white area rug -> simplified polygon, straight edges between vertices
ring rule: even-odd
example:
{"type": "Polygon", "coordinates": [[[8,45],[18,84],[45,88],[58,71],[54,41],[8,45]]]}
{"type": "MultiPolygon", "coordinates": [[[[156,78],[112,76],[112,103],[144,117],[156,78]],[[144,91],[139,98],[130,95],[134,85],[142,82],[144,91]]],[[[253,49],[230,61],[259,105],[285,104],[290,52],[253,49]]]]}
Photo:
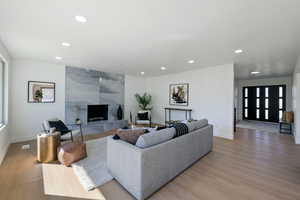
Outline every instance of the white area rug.
{"type": "Polygon", "coordinates": [[[108,171],[107,167],[106,158],[106,153],[107,149],[106,147],[107,141],[106,137],[98,139],[94,140],[88,141],[86,143],[87,153],[88,157],[76,163],[72,164],[73,169],[75,174],[86,191],[89,191],[108,182],[112,180],[113,178],[108,171]]]}

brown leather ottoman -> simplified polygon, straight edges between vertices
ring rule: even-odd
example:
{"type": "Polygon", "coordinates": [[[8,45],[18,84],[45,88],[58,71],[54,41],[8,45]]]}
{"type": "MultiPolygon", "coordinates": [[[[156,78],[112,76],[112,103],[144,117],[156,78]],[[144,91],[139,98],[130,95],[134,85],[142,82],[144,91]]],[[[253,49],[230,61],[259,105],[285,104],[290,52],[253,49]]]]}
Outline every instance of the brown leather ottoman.
{"type": "Polygon", "coordinates": [[[86,149],[86,145],[85,143],[75,142],[71,142],[73,143],[68,143],[63,145],[59,147],[58,152],[58,159],[60,163],[66,166],[70,166],[71,164],[80,160],[86,157],[87,157],[86,149]]]}

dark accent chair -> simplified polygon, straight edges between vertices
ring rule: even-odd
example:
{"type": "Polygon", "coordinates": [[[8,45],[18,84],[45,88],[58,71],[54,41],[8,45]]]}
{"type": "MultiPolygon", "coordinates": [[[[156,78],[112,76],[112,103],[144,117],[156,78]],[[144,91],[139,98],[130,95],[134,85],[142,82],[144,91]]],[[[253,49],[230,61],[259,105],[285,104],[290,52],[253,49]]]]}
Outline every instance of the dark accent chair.
{"type": "Polygon", "coordinates": [[[75,130],[69,129],[61,120],[54,118],[56,119],[52,119],[46,120],[43,122],[43,127],[44,131],[49,132],[51,128],[55,128],[55,131],[57,131],[61,133],[61,136],[67,136],[67,134],[70,134],[70,137],[61,137],[61,140],[64,141],[71,140],[73,143],[73,136],[74,132],[78,133],[80,132],[82,138],[82,132],[79,130],[75,130]]]}

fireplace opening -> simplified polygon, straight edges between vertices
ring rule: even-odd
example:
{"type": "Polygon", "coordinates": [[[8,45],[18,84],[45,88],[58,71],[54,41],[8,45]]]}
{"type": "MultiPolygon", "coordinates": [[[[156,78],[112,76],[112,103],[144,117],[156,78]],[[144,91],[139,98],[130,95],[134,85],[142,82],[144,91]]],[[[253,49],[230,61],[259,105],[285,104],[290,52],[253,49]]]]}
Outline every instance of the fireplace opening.
{"type": "Polygon", "coordinates": [[[108,120],[108,105],[106,104],[104,105],[88,105],[87,112],[87,118],[88,122],[98,121],[107,120],[108,120]]]}

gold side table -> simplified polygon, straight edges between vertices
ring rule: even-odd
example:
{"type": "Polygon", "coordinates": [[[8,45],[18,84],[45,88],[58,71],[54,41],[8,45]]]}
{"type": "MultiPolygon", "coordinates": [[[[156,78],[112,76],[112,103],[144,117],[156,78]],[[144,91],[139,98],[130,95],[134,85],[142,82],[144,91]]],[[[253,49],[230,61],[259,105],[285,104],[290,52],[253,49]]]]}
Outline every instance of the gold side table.
{"type": "Polygon", "coordinates": [[[60,134],[59,132],[55,132],[51,134],[45,134],[45,133],[37,135],[37,161],[44,163],[52,162],[57,160],[57,149],[60,145],[60,134]]]}

